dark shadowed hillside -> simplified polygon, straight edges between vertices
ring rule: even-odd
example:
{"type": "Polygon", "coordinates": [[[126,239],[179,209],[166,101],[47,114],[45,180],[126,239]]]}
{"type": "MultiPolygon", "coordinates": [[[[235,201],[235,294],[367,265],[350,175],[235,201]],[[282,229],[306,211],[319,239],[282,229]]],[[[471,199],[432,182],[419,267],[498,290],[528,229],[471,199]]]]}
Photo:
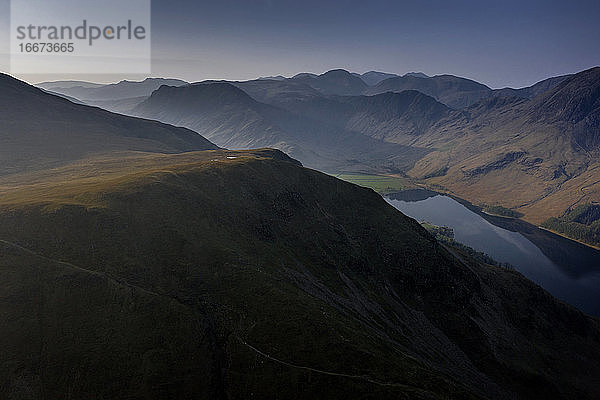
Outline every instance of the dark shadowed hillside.
{"type": "Polygon", "coordinates": [[[5,351],[0,352],[1,398],[53,399],[89,397],[147,399],[182,398],[230,399],[255,398],[490,399],[595,399],[599,394],[600,322],[560,302],[516,272],[473,262],[468,256],[439,245],[417,222],[402,215],[374,192],[304,168],[277,151],[248,152],[213,151],[175,155],[140,155],[123,159],[95,158],[84,163],[21,177],[20,184],[4,180],[0,186],[0,333],[5,351]]]}

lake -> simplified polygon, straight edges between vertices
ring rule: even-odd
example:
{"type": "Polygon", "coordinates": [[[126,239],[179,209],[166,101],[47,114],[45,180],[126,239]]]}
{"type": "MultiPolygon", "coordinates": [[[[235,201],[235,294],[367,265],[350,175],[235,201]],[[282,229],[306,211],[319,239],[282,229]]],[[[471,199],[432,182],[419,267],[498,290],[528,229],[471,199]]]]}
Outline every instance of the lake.
{"type": "Polygon", "coordinates": [[[523,221],[483,214],[466,202],[426,190],[409,190],[385,196],[388,202],[403,213],[419,221],[426,221],[439,226],[447,226],[454,229],[455,240],[489,255],[497,261],[510,263],[520,272],[558,298],[573,305],[590,314],[600,316],[600,251],[543,230],[523,221]]]}

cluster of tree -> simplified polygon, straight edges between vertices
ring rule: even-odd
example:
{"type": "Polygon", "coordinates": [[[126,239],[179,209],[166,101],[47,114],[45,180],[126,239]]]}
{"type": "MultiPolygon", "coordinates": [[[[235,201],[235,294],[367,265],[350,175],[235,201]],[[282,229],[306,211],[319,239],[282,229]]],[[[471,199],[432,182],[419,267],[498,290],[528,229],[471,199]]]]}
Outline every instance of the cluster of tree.
{"type": "Polygon", "coordinates": [[[452,228],[444,226],[438,226],[425,221],[420,224],[427,230],[435,237],[441,236],[450,240],[454,240],[454,231],[452,228]]]}
{"type": "Polygon", "coordinates": [[[559,218],[550,218],[541,225],[546,228],[591,245],[600,246],[600,205],[594,204],[585,204],[568,211],[559,218]]]}
{"type": "Polygon", "coordinates": [[[524,215],[516,211],[498,205],[488,206],[490,205],[486,205],[482,207],[484,211],[490,214],[514,218],[519,218],[524,215]]]}
{"type": "Polygon", "coordinates": [[[454,239],[454,232],[452,228],[444,226],[437,226],[428,222],[421,222],[421,225],[431,233],[435,237],[437,241],[445,245],[450,246],[468,255],[478,261],[490,265],[507,268],[514,269],[514,266],[508,263],[503,263],[497,261],[487,254],[476,250],[459,242],[454,239]]]}

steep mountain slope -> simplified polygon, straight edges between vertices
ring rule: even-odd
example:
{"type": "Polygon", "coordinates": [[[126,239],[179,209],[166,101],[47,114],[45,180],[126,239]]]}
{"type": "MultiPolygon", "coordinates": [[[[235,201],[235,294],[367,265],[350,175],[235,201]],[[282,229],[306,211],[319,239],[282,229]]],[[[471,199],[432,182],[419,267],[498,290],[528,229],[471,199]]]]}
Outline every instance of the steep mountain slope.
{"type": "Polygon", "coordinates": [[[541,81],[531,86],[518,89],[509,88],[497,89],[493,90],[492,96],[511,97],[520,97],[525,98],[532,99],[541,94],[555,87],[562,82],[573,75],[565,75],[563,76],[553,77],[541,81]]]}
{"type": "Polygon", "coordinates": [[[78,85],[70,84],[66,81],[64,86],[58,86],[62,82],[54,83],[43,83],[36,86],[58,93],[73,97],[83,101],[98,101],[117,100],[133,98],[143,96],[148,96],[162,85],[179,86],[187,85],[187,82],[176,79],[154,78],[148,78],[143,81],[137,82],[124,80],[118,83],[97,86],[96,84],[92,85],[86,84],[78,85]]]}
{"type": "Polygon", "coordinates": [[[317,76],[310,74],[300,74],[291,78],[292,81],[305,84],[315,89],[325,95],[360,95],[367,89],[368,85],[359,77],[353,75],[347,71],[342,69],[336,69],[317,76]]]}
{"type": "Polygon", "coordinates": [[[591,399],[599,397],[600,322],[560,302],[513,271],[477,264],[466,256],[441,247],[419,224],[398,212],[374,192],[304,168],[277,151],[246,152],[212,151],[177,155],[145,155],[113,160],[104,158],[24,177],[13,185],[5,178],[0,185],[0,336],[7,351],[0,352],[0,396],[35,399],[96,397],[146,399],[180,398],[233,399],[244,398],[501,399],[591,399]]]}
{"type": "MultiPolygon", "coordinates": [[[[329,171],[352,170],[373,171],[378,169],[397,172],[413,165],[426,151],[372,139],[360,133],[349,131],[341,127],[308,118],[255,100],[242,90],[227,82],[206,82],[178,88],[163,86],[133,110],[133,114],[192,129],[224,148],[247,149],[261,147],[273,147],[284,151],[308,166],[329,171]]],[[[295,88],[290,95],[286,94],[276,98],[287,105],[299,96],[303,98],[316,95],[304,86],[296,91],[297,85],[266,80],[237,84],[265,98],[271,88],[295,88]]]]}
{"type": "Polygon", "coordinates": [[[471,80],[450,75],[442,75],[426,78],[408,75],[391,78],[382,81],[378,84],[365,90],[364,94],[371,95],[389,92],[400,92],[406,90],[416,90],[428,95],[452,108],[459,109],[470,105],[490,95],[492,91],[489,87],[471,80]]]}
{"type": "MultiPolygon", "coordinates": [[[[111,112],[127,115],[131,115],[133,109],[144,101],[149,97],[147,96],[142,96],[138,97],[128,98],[123,99],[107,100],[94,100],[78,101],[78,102],[91,106],[99,107],[111,112]]],[[[72,101],[72,99],[68,99],[72,101]]]]}
{"type": "Polygon", "coordinates": [[[577,145],[588,151],[596,150],[600,144],[600,67],[578,73],[575,77],[565,80],[553,90],[547,92],[535,99],[531,107],[533,119],[539,119],[559,123],[564,123],[572,125],[572,134],[577,145]]]}
{"type": "Polygon", "coordinates": [[[88,155],[116,151],[176,152],[217,148],[213,144],[194,132],[156,122],[121,116],[98,109],[76,104],[64,99],[47,93],[8,76],[1,74],[0,79],[0,161],[0,175],[30,169],[42,169],[57,164],[82,158],[88,155]]]}
{"type": "MultiPolygon", "coordinates": [[[[284,108],[293,113],[359,133],[376,139],[380,139],[390,142],[408,145],[415,141],[417,136],[427,132],[436,122],[449,115],[450,109],[432,98],[417,91],[404,91],[400,93],[390,92],[373,96],[321,96],[300,98],[277,103],[272,103],[284,108]]],[[[273,102],[278,99],[268,99],[273,102]]]]}
{"type": "Polygon", "coordinates": [[[430,177],[432,183],[441,184],[461,196],[478,203],[499,204],[522,212],[527,220],[539,224],[551,216],[558,216],[572,207],[595,202],[600,198],[600,183],[598,179],[599,129],[600,68],[593,68],[570,77],[554,88],[529,101],[517,98],[497,98],[487,99],[461,112],[456,112],[436,125],[415,143],[421,146],[439,149],[418,162],[411,174],[417,177],[430,177]]]}
{"type": "Polygon", "coordinates": [[[293,102],[315,98],[322,97],[321,93],[307,84],[291,81],[293,80],[276,80],[261,79],[257,80],[240,82],[229,82],[233,85],[241,89],[254,99],[260,102],[278,106],[293,102]]]}
{"type": "Polygon", "coordinates": [[[269,125],[269,121],[263,115],[271,110],[268,106],[255,101],[243,92],[227,82],[207,82],[186,86],[181,88],[165,86],[154,92],[152,96],[138,106],[133,110],[134,114],[189,128],[204,135],[224,147],[243,148],[262,147],[271,142],[277,142],[283,132],[269,125]]]}
{"type": "Polygon", "coordinates": [[[425,132],[438,121],[449,114],[450,110],[444,105],[436,101],[432,98],[417,91],[404,91],[400,93],[388,93],[372,96],[363,96],[352,98],[347,97],[339,99],[340,103],[344,104],[348,110],[352,110],[345,125],[347,129],[363,133],[369,136],[391,142],[405,144],[412,144],[412,137],[417,136],[425,132]]]}
{"type": "MultiPolygon", "coordinates": [[[[189,127],[209,137],[217,132],[225,133],[221,139],[213,139],[220,145],[241,148],[272,146],[286,151],[310,166],[330,171],[356,170],[379,173],[401,172],[404,165],[410,169],[425,148],[433,152],[420,160],[410,172],[411,176],[445,188],[476,203],[496,204],[515,209],[524,214],[526,220],[538,224],[550,217],[558,217],[569,208],[598,201],[597,164],[594,157],[599,139],[593,77],[576,76],[551,78],[525,89],[493,91],[475,82],[450,76],[423,78],[408,75],[384,80],[378,86],[365,88],[365,92],[382,90],[388,84],[399,90],[409,87],[436,95],[450,103],[459,99],[467,104],[480,100],[465,109],[453,112],[429,97],[413,91],[369,96],[340,96],[326,95],[310,85],[324,76],[302,74],[286,81],[253,81],[232,83],[260,102],[229,108],[226,114],[208,104],[187,112],[188,120],[169,117],[178,113],[176,109],[164,116],[166,108],[159,104],[143,116],[189,127]],[[412,153],[404,147],[398,149],[397,158],[390,165],[391,152],[374,141],[366,147],[359,136],[344,140],[348,132],[416,148],[420,153],[412,153]],[[276,108],[265,108],[265,102],[276,108]],[[408,161],[399,165],[399,159],[408,161]]],[[[339,75],[343,87],[348,74],[338,70],[329,75],[339,75]]],[[[321,89],[326,92],[337,92],[333,89],[321,89]]],[[[328,82],[336,86],[337,79],[328,82]]]]}

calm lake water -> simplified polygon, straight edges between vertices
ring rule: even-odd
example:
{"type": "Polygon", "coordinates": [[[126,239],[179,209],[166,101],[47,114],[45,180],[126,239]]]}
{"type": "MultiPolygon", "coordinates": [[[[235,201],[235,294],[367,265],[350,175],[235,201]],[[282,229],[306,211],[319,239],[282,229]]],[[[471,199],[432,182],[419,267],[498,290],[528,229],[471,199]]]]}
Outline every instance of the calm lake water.
{"type": "Polygon", "coordinates": [[[447,226],[454,229],[456,240],[488,255],[500,262],[508,262],[524,275],[541,286],[556,297],[573,305],[590,314],[600,316],[600,252],[575,242],[550,233],[526,223],[505,218],[489,216],[478,212],[467,204],[462,204],[450,197],[423,190],[411,190],[390,195],[385,198],[393,206],[405,214],[419,221],[427,221],[439,226],[447,226]]]}

